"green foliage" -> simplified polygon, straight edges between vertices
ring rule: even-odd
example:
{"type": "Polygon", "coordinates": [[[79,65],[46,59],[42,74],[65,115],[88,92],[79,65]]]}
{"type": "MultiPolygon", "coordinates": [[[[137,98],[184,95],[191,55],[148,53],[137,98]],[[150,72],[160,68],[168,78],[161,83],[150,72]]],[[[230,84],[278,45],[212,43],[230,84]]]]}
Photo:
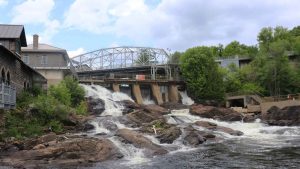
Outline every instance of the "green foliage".
{"type": "Polygon", "coordinates": [[[84,99],[85,93],[84,89],[80,86],[79,85],[78,81],[71,77],[72,76],[67,76],[62,83],[64,83],[66,87],[69,91],[71,98],[71,105],[74,107],[81,103],[84,99]]]}
{"type": "Polygon", "coordinates": [[[168,63],[173,64],[179,64],[180,62],[180,58],[182,55],[182,53],[177,51],[172,54],[171,55],[169,60],[168,63]]]}
{"type": "Polygon", "coordinates": [[[212,100],[222,100],[224,97],[224,89],[223,85],[222,74],[218,68],[217,64],[214,60],[213,54],[211,48],[207,47],[197,47],[188,49],[182,56],[181,59],[182,64],[181,65],[181,69],[184,77],[187,82],[187,86],[189,93],[191,93],[193,98],[199,101],[207,99],[212,100]]]}
{"type": "Polygon", "coordinates": [[[72,77],[68,77],[58,85],[49,87],[48,93],[44,93],[38,89],[34,89],[24,91],[18,96],[17,105],[18,105],[17,109],[12,111],[7,114],[6,119],[4,137],[14,137],[20,139],[24,137],[30,137],[40,135],[45,131],[49,131],[51,130],[58,133],[63,131],[63,127],[62,122],[66,120],[67,116],[72,112],[76,112],[78,114],[83,115],[87,115],[87,105],[84,99],[84,90],[79,86],[78,82],[71,78],[72,77]]]}
{"type": "Polygon", "coordinates": [[[88,111],[88,106],[86,102],[87,101],[81,101],[80,103],[76,108],[76,114],[79,115],[86,115],[88,111]]]}
{"type": "Polygon", "coordinates": [[[258,50],[255,46],[247,46],[243,44],[241,44],[237,41],[233,41],[227,45],[224,49],[222,55],[222,56],[226,58],[227,57],[232,57],[236,56],[243,57],[253,57],[257,54],[258,50]]]}
{"type": "Polygon", "coordinates": [[[63,131],[63,126],[61,122],[56,120],[51,120],[48,125],[51,131],[58,133],[63,131]]]}
{"type": "Polygon", "coordinates": [[[55,86],[50,86],[49,90],[48,88],[49,96],[53,96],[52,97],[57,99],[60,102],[65,105],[70,106],[71,104],[71,96],[70,92],[65,83],[62,82],[57,85],[55,86]]]}

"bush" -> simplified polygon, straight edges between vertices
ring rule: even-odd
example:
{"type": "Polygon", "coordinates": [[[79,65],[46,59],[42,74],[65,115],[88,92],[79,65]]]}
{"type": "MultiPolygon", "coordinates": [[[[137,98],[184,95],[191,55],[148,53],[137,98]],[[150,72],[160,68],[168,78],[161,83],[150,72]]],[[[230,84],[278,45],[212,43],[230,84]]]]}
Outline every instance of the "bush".
{"type": "Polygon", "coordinates": [[[43,93],[41,89],[35,88],[29,89],[23,92],[18,96],[17,103],[17,109],[9,112],[6,117],[5,129],[4,133],[0,135],[0,139],[7,137],[14,137],[18,139],[25,137],[29,137],[41,135],[44,131],[51,130],[55,132],[63,132],[63,126],[62,122],[66,120],[68,114],[75,111],[76,114],[85,115],[87,114],[87,104],[84,99],[84,89],[80,87],[77,81],[70,77],[68,77],[57,85],[49,87],[48,93],[43,93]]]}
{"type": "Polygon", "coordinates": [[[73,78],[69,76],[67,77],[61,82],[64,83],[66,87],[69,91],[71,98],[71,105],[74,107],[78,105],[84,100],[85,92],[83,88],[79,85],[78,81],[77,81],[73,78]]]}
{"type": "Polygon", "coordinates": [[[88,109],[87,102],[85,101],[81,101],[80,103],[76,108],[76,114],[79,115],[87,115],[88,111],[88,109]]]}
{"type": "Polygon", "coordinates": [[[48,125],[51,131],[55,132],[56,133],[62,132],[63,130],[63,128],[62,123],[56,120],[51,120],[49,124],[48,125]]]}

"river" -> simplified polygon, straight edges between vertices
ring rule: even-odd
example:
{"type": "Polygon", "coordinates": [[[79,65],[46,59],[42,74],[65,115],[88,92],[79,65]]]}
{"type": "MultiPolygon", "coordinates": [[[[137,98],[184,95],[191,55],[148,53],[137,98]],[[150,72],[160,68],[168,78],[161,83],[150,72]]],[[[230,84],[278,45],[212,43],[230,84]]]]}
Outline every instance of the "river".
{"type": "MultiPolygon", "coordinates": [[[[91,167],[86,167],[86,169],[106,168],[109,169],[150,169],[154,168],[161,169],[210,168],[256,168],[260,169],[269,168],[300,168],[300,127],[289,127],[269,126],[262,123],[258,120],[252,123],[235,122],[231,123],[202,118],[189,114],[188,110],[174,110],[170,114],[165,116],[169,123],[176,124],[182,128],[199,120],[212,122],[219,125],[242,131],[245,135],[241,136],[234,136],[220,132],[213,133],[221,139],[214,142],[208,142],[196,147],[190,147],[183,144],[182,137],[178,138],[173,144],[161,144],[154,136],[146,135],[153,142],[162,146],[170,152],[161,156],[149,157],[145,154],[143,149],[136,148],[132,145],[123,143],[112,133],[100,124],[102,120],[107,118],[118,126],[118,128],[129,128],[120,123],[117,118],[106,115],[121,116],[120,106],[114,102],[124,99],[131,99],[122,94],[111,93],[102,87],[97,86],[92,89],[90,86],[84,86],[87,91],[89,96],[96,95],[105,101],[106,105],[105,117],[100,117],[91,123],[97,126],[95,130],[89,133],[90,136],[103,132],[106,133],[109,138],[119,149],[124,155],[123,159],[98,163],[91,167]]],[[[181,95],[185,104],[191,104],[194,102],[183,92],[181,95]]],[[[199,130],[205,130],[204,128],[198,127],[199,130]]]]}

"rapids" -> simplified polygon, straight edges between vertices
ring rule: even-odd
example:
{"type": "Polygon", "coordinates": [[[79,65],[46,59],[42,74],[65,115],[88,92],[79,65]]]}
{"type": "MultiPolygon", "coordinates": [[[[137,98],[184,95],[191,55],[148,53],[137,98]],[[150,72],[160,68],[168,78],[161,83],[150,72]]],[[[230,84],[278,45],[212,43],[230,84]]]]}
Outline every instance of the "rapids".
{"type": "MultiPolygon", "coordinates": [[[[212,122],[218,125],[223,126],[242,131],[245,135],[241,136],[234,136],[218,131],[213,132],[220,139],[214,142],[205,143],[195,148],[184,145],[183,140],[181,136],[171,144],[160,144],[158,140],[152,135],[143,135],[153,142],[162,146],[170,152],[168,154],[154,157],[147,157],[144,150],[137,148],[130,144],[126,144],[122,142],[114,135],[114,131],[108,128],[102,123],[103,119],[112,122],[118,129],[129,128],[120,123],[119,117],[122,116],[122,112],[123,106],[117,101],[128,100],[132,99],[124,93],[113,93],[103,87],[94,85],[92,86],[82,85],[87,92],[87,96],[103,99],[105,103],[105,112],[91,122],[96,128],[89,132],[89,136],[98,137],[97,133],[105,133],[108,138],[116,145],[124,156],[124,158],[114,161],[109,161],[98,163],[92,167],[86,167],[91,169],[102,168],[124,169],[139,168],[159,168],[163,169],[186,168],[300,168],[300,127],[274,126],[269,126],[263,123],[259,119],[252,123],[236,122],[227,122],[198,117],[190,114],[188,109],[176,110],[172,110],[171,113],[164,116],[169,124],[175,124],[181,128],[184,133],[183,128],[189,124],[200,120],[212,122]]],[[[186,92],[181,92],[182,103],[189,105],[195,103],[187,96],[186,92]]],[[[197,130],[207,130],[204,128],[194,126],[197,130]]],[[[128,129],[136,130],[133,127],[128,129]]]]}

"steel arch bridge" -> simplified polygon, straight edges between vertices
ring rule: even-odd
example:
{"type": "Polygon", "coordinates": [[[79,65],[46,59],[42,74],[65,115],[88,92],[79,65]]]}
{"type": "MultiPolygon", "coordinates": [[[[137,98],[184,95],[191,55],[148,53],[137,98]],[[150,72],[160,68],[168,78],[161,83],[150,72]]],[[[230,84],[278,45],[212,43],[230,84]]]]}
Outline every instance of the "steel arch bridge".
{"type": "Polygon", "coordinates": [[[73,57],[72,59],[72,63],[78,73],[79,72],[98,70],[113,69],[132,67],[153,66],[163,65],[168,63],[169,57],[168,53],[163,49],[156,48],[142,47],[133,47],[125,46],[123,47],[105,48],[93,51],[73,57]]]}

